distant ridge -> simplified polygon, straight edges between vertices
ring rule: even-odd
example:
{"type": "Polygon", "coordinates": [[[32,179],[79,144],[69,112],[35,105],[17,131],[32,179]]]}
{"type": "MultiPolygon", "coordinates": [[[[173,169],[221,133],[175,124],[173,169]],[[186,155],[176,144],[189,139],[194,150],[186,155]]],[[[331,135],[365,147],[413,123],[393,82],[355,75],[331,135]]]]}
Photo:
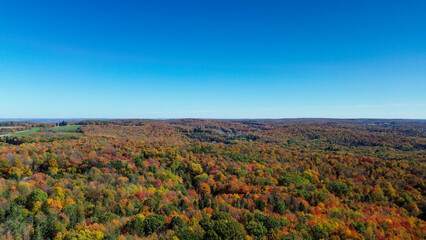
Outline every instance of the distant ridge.
{"type": "Polygon", "coordinates": [[[62,121],[72,122],[75,121],[93,120],[110,121],[139,120],[169,121],[201,120],[232,121],[268,121],[291,122],[340,122],[363,123],[379,123],[402,122],[408,121],[411,122],[426,122],[426,119],[405,119],[401,118],[397,119],[375,118],[260,118],[256,119],[248,118],[237,118],[233,119],[221,118],[0,118],[0,122],[7,122],[12,121],[19,122],[42,123],[56,123],[62,121]]]}
{"type": "Polygon", "coordinates": [[[70,122],[73,121],[92,120],[111,120],[107,118],[0,118],[0,122],[12,121],[23,122],[42,123],[54,123],[62,121],[66,121],[70,122]]]}

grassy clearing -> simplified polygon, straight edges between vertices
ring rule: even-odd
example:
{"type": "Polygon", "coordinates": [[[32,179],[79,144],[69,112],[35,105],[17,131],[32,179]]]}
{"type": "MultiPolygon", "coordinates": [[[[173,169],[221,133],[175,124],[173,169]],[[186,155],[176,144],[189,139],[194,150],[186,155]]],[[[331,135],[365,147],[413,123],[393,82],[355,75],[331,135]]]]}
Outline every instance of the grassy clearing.
{"type": "MultiPolygon", "coordinates": [[[[67,126],[59,126],[51,128],[46,129],[41,133],[52,134],[58,134],[77,135],[82,135],[82,133],[78,131],[80,129],[81,125],[69,125],[67,126]]],[[[30,130],[26,130],[13,133],[8,133],[1,135],[0,136],[4,136],[19,137],[26,136],[34,133],[38,133],[41,132],[41,127],[34,127],[30,130]]]]}
{"type": "Polygon", "coordinates": [[[35,127],[30,130],[22,131],[11,134],[9,135],[12,136],[25,136],[33,133],[40,132],[41,127],[35,127]]]}
{"type": "Polygon", "coordinates": [[[59,126],[51,128],[51,130],[55,131],[56,132],[69,132],[76,131],[80,129],[81,125],[70,125],[66,126],[59,126]]]}

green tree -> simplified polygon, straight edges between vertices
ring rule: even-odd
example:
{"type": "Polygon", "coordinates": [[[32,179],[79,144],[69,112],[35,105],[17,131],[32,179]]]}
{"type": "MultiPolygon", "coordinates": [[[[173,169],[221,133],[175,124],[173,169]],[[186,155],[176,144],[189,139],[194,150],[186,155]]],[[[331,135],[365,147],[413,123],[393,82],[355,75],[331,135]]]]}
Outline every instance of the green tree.
{"type": "Polygon", "coordinates": [[[146,217],[142,224],[142,228],[143,232],[146,236],[148,236],[152,234],[164,226],[164,217],[161,215],[156,214],[154,215],[153,215],[146,217]]]}
{"type": "Polygon", "coordinates": [[[44,233],[44,239],[54,239],[58,231],[57,230],[57,225],[56,223],[57,221],[52,214],[49,214],[47,218],[47,220],[45,224],[44,233]]]}
{"type": "Polygon", "coordinates": [[[140,216],[136,216],[131,220],[130,224],[130,228],[134,230],[136,234],[142,236],[144,232],[144,218],[140,216]]]}
{"type": "Polygon", "coordinates": [[[6,159],[0,159],[0,170],[5,170],[10,168],[11,166],[10,161],[6,159]]]}
{"type": "Polygon", "coordinates": [[[34,232],[31,237],[31,240],[43,240],[43,233],[41,225],[39,223],[35,223],[34,226],[34,232]]]}
{"type": "Polygon", "coordinates": [[[286,207],[285,202],[283,201],[277,201],[274,205],[273,211],[276,213],[281,214],[281,215],[285,213],[286,207]]]}
{"type": "Polygon", "coordinates": [[[266,227],[268,231],[272,229],[279,229],[285,226],[287,227],[291,224],[290,223],[286,218],[280,218],[273,216],[265,215],[258,212],[256,213],[255,214],[255,220],[262,223],[264,227],[266,227]]]}
{"type": "Polygon", "coordinates": [[[254,221],[250,221],[245,227],[246,230],[248,234],[253,235],[257,237],[265,236],[268,231],[263,225],[264,224],[254,221]]]}
{"type": "Polygon", "coordinates": [[[68,230],[73,228],[77,225],[76,224],[80,222],[84,219],[85,215],[85,211],[84,206],[83,206],[79,204],[75,204],[67,206],[63,209],[63,211],[67,216],[70,222],[67,227],[68,230]]]}
{"type": "Polygon", "coordinates": [[[265,210],[265,202],[261,199],[257,199],[256,202],[256,206],[258,210],[263,211],[265,210]]]}
{"type": "Polygon", "coordinates": [[[171,221],[170,226],[173,229],[181,229],[185,227],[186,227],[186,223],[182,220],[183,219],[177,216],[174,216],[171,221]]]}
{"type": "Polygon", "coordinates": [[[328,238],[328,234],[325,229],[324,229],[320,226],[316,225],[316,226],[311,227],[312,235],[315,240],[326,239],[328,238]]]}
{"type": "Polygon", "coordinates": [[[337,196],[341,196],[339,197],[346,195],[352,191],[351,189],[346,183],[338,181],[334,181],[329,184],[330,191],[337,195],[337,196]]]}
{"type": "Polygon", "coordinates": [[[201,240],[202,238],[202,236],[196,233],[185,227],[186,228],[179,229],[176,234],[176,235],[179,239],[186,240],[184,239],[197,240],[201,240]]]}
{"type": "Polygon", "coordinates": [[[42,202],[46,201],[48,197],[47,193],[40,189],[36,189],[32,191],[32,192],[28,198],[27,202],[28,204],[28,208],[31,209],[34,207],[37,202],[42,202]]]}
{"type": "Polygon", "coordinates": [[[214,230],[210,230],[205,233],[207,234],[205,234],[203,239],[206,240],[220,240],[220,238],[214,230]]]}
{"type": "Polygon", "coordinates": [[[214,230],[217,234],[222,240],[241,240],[245,239],[245,232],[243,227],[241,224],[234,220],[219,220],[214,222],[214,230]]]}

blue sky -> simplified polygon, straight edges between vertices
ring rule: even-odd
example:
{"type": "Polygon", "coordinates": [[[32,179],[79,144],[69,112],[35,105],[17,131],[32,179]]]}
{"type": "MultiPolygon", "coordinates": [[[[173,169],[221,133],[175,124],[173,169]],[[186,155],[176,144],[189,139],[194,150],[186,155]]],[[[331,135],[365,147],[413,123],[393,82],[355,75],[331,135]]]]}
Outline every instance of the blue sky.
{"type": "Polygon", "coordinates": [[[426,118],[426,1],[160,1],[17,1],[0,2],[0,118],[183,118],[187,117],[206,118],[283,118],[306,117],[361,118],[426,118]]]}

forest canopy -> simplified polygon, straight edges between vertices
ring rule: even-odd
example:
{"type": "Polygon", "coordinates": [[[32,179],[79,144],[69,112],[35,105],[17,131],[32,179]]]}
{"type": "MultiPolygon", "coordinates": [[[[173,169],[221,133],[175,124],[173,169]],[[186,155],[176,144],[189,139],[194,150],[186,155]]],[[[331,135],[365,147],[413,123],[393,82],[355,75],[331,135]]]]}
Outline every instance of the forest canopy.
{"type": "Polygon", "coordinates": [[[61,122],[61,131],[48,130],[50,126],[9,122],[0,125],[25,130],[37,127],[42,129],[25,135],[0,136],[0,239],[176,239],[269,239],[424,239],[426,235],[426,200],[425,196],[426,154],[426,121],[409,120],[340,120],[324,119],[264,120],[214,120],[183,119],[179,120],[125,120],[61,122]]]}

